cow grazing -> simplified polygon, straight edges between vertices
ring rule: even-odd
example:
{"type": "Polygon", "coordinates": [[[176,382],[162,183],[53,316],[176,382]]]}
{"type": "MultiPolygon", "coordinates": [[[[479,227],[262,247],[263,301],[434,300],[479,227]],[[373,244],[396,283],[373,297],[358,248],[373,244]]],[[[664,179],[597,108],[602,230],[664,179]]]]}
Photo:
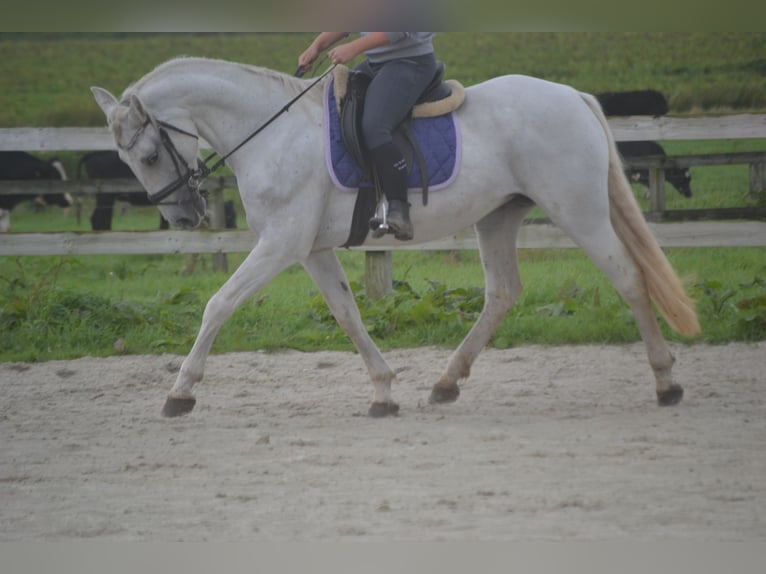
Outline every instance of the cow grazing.
{"type": "MultiPolygon", "coordinates": [[[[0,151],[0,180],[15,181],[38,180],[66,180],[67,178],[63,165],[57,160],[46,161],[26,152],[20,151],[0,151]]],[[[33,196],[26,194],[0,194],[0,231],[10,231],[10,211],[17,205],[25,201],[35,201],[40,204],[54,205],[66,208],[73,204],[70,194],[60,194],[56,193],[33,196]]]]}
{"type": "Polygon", "coordinates": [[[668,102],[663,94],[655,90],[632,90],[634,91],[604,92],[595,94],[606,116],[627,116],[640,115],[661,116],[667,114],[669,109],[668,102]]]}
{"type": "MultiPolygon", "coordinates": [[[[119,158],[117,151],[104,150],[89,153],[83,156],[78,163],[78,179],[81,179],[83,169],[89,179],[136,179],[129,167],[119,158]]],[[[153,205],[145,192],[112,193],[96,193],[96,205],[90,219],[92,230],[111,230],[114,204],[115,200],[123,201],[135,206],[148,206],[153,205]]],[[[227,201],[225,205],[225,228],[236,228],[236,215],[233,202],[227,201]]],[[[160,229],[164,230],[170,228],[168,222],[160,215],[160,229]]],[[[140,187],[137,179],[135,184],[140,187]]]]}
{"type": "MultiPolygon", "coordinates": [[[[651,141],[625,141],[621,142],[617,142],[617,149],[623,158],[651,156],[666,156],[665,150],[657,142],[651,141]]],[[[667,181],[676,188],[679,193],[687,198],[692,196],[691,181],[691,175],[688,168],[670,168],[665,170],[665,176],[667,181]]],[[[631,181],[644,185],[648,187],[649,183],[649,173],[647,169],[638,169],[626,168],[626,174],[631,181]]]]}

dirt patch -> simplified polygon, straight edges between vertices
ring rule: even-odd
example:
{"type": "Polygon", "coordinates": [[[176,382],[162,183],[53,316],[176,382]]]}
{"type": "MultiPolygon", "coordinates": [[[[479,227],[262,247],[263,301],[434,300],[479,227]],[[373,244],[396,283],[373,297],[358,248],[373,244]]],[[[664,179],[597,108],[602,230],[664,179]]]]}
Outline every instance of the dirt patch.
{"type": "Polygon", "coordinates": [[[400,377],[394,393],[402,408],[399,417],[376,421],[365,416],[372,393],[361,359],[353,353],[242,353],[211,356],[204,382],[196,387],[198,406],[190,416],[171,420],[159,416],[182,356],[136,356],[26,364],[0,364],[0,541],[66,540],[87,538],[121,540],[528,540],[680,538],[722,540],[749,540],[766,538],[766,344],[675,347],[677,381],[685,386],[687,396],[679,407],[659,408],[655,404],[653,379],[641,345],[616,346],[534,347],[484,351],[478,360],[457,404],[430,406],[426,400],[451,351],[431,348],[394,351],[385,355],[400,377]]]}

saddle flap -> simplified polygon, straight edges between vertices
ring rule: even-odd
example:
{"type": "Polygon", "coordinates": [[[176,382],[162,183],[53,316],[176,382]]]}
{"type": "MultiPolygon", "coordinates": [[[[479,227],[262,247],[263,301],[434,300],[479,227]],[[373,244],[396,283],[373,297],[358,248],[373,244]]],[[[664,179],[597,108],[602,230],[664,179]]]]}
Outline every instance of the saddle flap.
{"type": "Polygon", "coordinates": [[[349,73],[346,93],[342,99],[339,110],[341,134],[342,140],[347,150],[352,156],[364,173],[370,173],[370,167],[366,155],[364,146],[361,140],[361,124],[366,92],[371,80],[368,76],[354,71],[349,73]]]}

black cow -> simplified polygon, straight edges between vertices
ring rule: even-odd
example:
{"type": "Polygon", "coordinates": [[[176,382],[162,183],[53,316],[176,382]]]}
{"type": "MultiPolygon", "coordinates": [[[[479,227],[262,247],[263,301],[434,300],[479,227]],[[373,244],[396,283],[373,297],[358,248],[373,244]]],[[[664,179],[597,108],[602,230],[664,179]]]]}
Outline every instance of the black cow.
{"type": "MultiPolygon", "coordinates": [[[[623,158],[650,156],[666,156],[665,150],[657,142],[651,141],[625,141],[616,143],[619,152],[623,158]]],[[[691,175],[689,169],[677,168],[665,169],[665,177],[667,181],[675,187],[680,194],[687,198],[692,196],[691,183],[691,175]]],[[[644,185],[648,187],[649,183],[649,173],[647,169],[637,169],[627,168],[626,174],[630,180],[644,185]]]]}
{"type": "MultiPolygon", "coordinates": [[[[643,115],[658,116],[665,115],[669,108],[666,98],[663,94],[655,90],[637,90],[620,92],[604,92],[595,95],[606,116],[626,116],[643,115]]],[[[623,158],[639,157],[656,155],[667,156],[661,145],[654,141],[625,141],[617,143],[618,149],[623,158]]],[[[666,180],[677,189],[680,194],[686,197],[692,197],[691,182],[691,175],[689,169],[673,168],[665,170],[666,180]]],[[[626,169],[626,174],[630,180],[648,186],[649,182],[649,173],[647,169],[626,169]]]]}
{"type": "Polygon", "coordinates": [[[605,92],[595,94],[606,116],[624,116],[641,115],[660,116],[668,113],[669,107],[665,95],[655,90],[633,90],[635,91],[605,92]]]}
{"type": "MultiPolygon", "coordinates": [[[[66,174],[62,164],[57,160],[46,161],[26,152],[18,151],[0,151],[0,180],[18,181],[25,180],[67,180],[66,174]]],[[[43,194],[36,197],[26,194],[0,194],[0,231],[8,231],[10,227],[10,217],[9,213],[15,206],[24,201],[35,201],[41,204],[55,205],[62,207],[70,207],[73,202],[69,194],[43,194]]]]}
{"type": "MultiPolygon", "coordinates": [[[[78,179],[82,178],[83,169],[89,179],[133,179],[138,187],[141,187],[128,165],[123,162],[116,151],[103,150],[85,154],[78,163],[78,179]]],[[[111,230],[114,205],[115,200],[127,202],[132,205],[143,206],[152,205],[145,192],[128,192],[119,194],[111,193],[96,193],[96,205],[90,217],[91,227],[94,231],[111,230]]],[[[168,229],[170,224],[160,215],[160,229],[168,229]]]]}
{"type": "MultiPolygon", "coordinates": [[[[80,180],[83,168],[89,179],[132,179],[136,181],[136,185],[140,186],[130,168],[119,157],[117,151],[106,150],[89,153],[82,157],[78,164],[78,178],[80,180]]],[[[123,201],[132,205],[143,206],[153,205],[145,192],[128,192],[119,194],[109,193],[96,193],[96,205],[90,219],[92,230],[111,230],[114,204],[115,200],[123,201]]],[[[225,227],[230,228],[236,228],[236,215],[233,202],[228,200],[225,204],[225,227]]],[[[169,229],[169,224],[160,213],[160,229],[169,229]]]]}

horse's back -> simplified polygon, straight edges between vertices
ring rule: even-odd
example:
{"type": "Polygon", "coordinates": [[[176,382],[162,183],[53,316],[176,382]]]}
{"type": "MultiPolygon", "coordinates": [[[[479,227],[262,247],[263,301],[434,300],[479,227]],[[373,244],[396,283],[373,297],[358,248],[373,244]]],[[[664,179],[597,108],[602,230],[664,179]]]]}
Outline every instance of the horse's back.
{"type": "Polygon", "coordinates": [[[484,149],[498,147],[508,152],[508,157],[540,158],[544,162],[555,161],[570,157],[585,157],[581,154],[599,156],[605,161],[607,157],[605,131],[598,118],[581,93],[571,86],[525,75],[507,75],[493,78],[466,89],[466,101],[457,115],[468,142],[485,142],[476,147],[484,149]]]}
{"type": "Polygon", "coordinates": [[[496,136],[512,143],[533,142],[538,139],[545,140],[546,144],[565,143],[576,144],[578,138],[603,138],[603,129],[598,119],[586,102],[582,93],[571,86],[525,75],[507,75],[496,77],[466,88],[466,101],[458,113],[458,119],[469,132],[475,131],[485,137],[496,136]]]}
{"type": "Polygon", "coordinates": [[[466,88],[466,95],[467,101],[478,99],[483,103],[499,105],[519,106],[525,109],[535,108],[539,106],[547,106],[553,103],[575,102],[579,96],[579,92],[571,86],[536,77],[518,74],[511,74],[492,78],[466,88]]]}

